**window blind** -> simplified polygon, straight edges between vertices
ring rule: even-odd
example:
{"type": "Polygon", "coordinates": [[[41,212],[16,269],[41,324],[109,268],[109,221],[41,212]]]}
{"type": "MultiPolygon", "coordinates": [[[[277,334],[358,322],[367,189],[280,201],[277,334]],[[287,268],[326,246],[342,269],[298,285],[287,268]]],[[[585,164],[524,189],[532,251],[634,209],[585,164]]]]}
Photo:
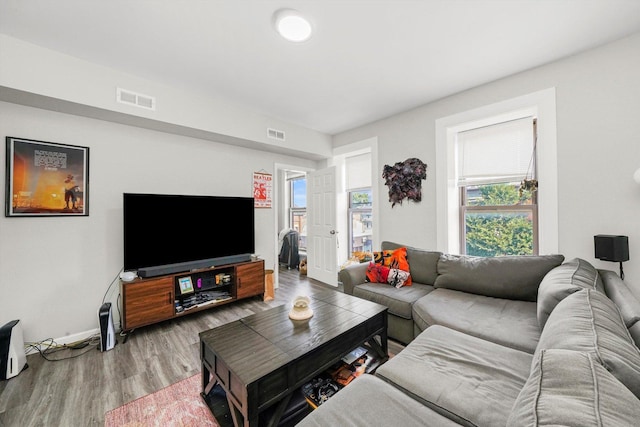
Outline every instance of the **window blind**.
{"type": "Polygon", "coordinates": [[[368,153],[345,158],[346,180],[346,190],[371,187],[371,154],[369,153],[368,153]]]}
{"type": "Polygon", "coordinates": [[[494,183],[521,181],[528,176],[533,177],[535,166],[533,157],[534,151],[534,117],[527,117],[484,127],[469,130],[457,133],[457,177],[459,186],[476,185],[494,183]]]}

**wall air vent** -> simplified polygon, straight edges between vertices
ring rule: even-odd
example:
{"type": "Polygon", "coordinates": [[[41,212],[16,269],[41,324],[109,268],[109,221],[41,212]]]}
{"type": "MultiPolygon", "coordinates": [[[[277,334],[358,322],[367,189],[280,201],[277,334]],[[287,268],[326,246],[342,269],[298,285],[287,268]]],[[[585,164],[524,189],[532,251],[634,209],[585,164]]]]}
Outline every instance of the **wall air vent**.
{"type": "Polygon", "coordinates": [[[283,131],[278,130],[270,128],[267,129],[267,134],[268,138],[273,139],[275,139],[281,141],[285,141],[285,132],[283,131]]]}
{"type": "Polygon", "coordinates": [[[120,88],[117,88],[117,102],[150,110],[155,110],[156,105],[156,101],[155,97],[150,96],[141,94],[124,89],[120,88]]]}

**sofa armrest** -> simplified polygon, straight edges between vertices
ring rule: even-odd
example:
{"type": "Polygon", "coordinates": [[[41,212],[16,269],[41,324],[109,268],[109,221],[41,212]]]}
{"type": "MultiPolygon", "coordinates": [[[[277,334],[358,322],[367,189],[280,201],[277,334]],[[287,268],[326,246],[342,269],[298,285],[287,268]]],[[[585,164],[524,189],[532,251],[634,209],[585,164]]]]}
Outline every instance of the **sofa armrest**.
{"type": "Polygon", "coordinates": [[[609,270],[599,269],[598,272],[602,280],[605,292],[610,299],[618,306],[624,321],[627,328],[631,328],[635,323],[640,322],[640,302],[627,283],[620,278],[617,273],[609,270]]]}
{"type": "Polygon", "coordinates": [[[351,265],[339,271],[338,276],[339,281],[343,284],[345,294],[353,295],[353,291],[356,286],[365,282],[366,280],[366,271],[369,263],[361,263],[357,264],[351,265]]]}

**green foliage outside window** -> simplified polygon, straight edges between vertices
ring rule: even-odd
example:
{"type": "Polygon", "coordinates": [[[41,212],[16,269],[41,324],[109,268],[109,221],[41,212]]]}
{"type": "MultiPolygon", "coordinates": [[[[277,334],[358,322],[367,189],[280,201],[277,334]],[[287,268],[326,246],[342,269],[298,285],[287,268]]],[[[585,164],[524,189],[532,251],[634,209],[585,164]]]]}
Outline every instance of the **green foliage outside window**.
{"type": "Polygon", "coordinates": [[[350,193],[351,197],[351,207],[354,208],[367,207],[371,207],[372,200],[371,194],[371,190],[363,190],[361,191],[353,191],[350,193]]]}
{"type": "Polygon", "coordinates": [[[519,184],[515,183],[508,183],[504,184],[495,184],[483,185],[476,187],[470,187],[476,190],[467,189],[468,206],[501,206],[524,205],[532,203],[532,192],[526,189],[520,196],[519,188],[519,184]],[[475,196],[471,193],[478,193],[475,196]]]}
{"type": "MultiPolygon", "coordinates": [[[[529,255],[533,254],[533,223],[529,212],[510,211],[506,210],[486,212],[478,211],[467,211],[465,220],[466,234],[466,254],[476,256],[529,255]]],[[[509,184],[482,185],[477,188],[475,197],[469,197],[469,206],[509,206],[532,203],[532,194],[527,191],[520,196],[517,185],[509,184]]]]}

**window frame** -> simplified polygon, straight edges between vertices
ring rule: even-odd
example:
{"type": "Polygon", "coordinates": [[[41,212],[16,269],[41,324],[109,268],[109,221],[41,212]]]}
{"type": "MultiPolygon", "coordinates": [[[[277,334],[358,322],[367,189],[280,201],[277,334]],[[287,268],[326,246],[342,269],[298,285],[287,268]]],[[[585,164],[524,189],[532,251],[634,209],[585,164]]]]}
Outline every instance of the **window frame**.
{"type": "MultiPolygon", "coordinates": [[[[347,215],[348,235],[347,237],[349,254],[353,254],[353,217],[354,213],[370,213],[373,222],[373,187],[364,187],[347,190],[347,215]],[[370,207],[366,208],[358,207],[352,207],[352,193],[362,193],[364,192],[369,192],[371,198],[370,203],[370,207]]],[[[372,246],[373,248],[373,223],[371,229],[372,233],[371,236],[372,246]]]]}
{"type": "MultiPolygon", "coordinates": [[[[294,182],[307,179],[306,175],[300,175],[292,178],[288,178],[289,192],[289,224],[290,228],[295,229],[294,225],[295,223],[294,219],[296,215],[301,215],[305,217],[305,224],[307,219],[307,206],[301,207],[296,207],[294,201],[294,182]]],[[[302,230],[297,230],[299,234],[299,250],[307,250],[306,241],[306,234],[304,237],[302,234],[302,230]]]]}
{"type": "Polygon", "coordinates": [[[460,131],[504,120],[531,115],[538,118],[537,170],[539,186],[545,189],[538,199],[539,254],[555,254],[559,252],[559,198],[558,177],[556,92],[555,87],[548,87],[533,92],[483,105],[467,110],[436,118],[435,123],[436,158],[435,162],[438,166],[435,171],[436,179],[436,250],[446,253],[459,254],[458,210],[459,210],[458,189],[455,176],[455,134],[460,131]]]}
{"type": "Polygon", "coordinates": [[[539,238],[538,215],[537,191],[532,192],[532,203],[519,205],[489,205],[471,206],[466,204],[467,200],[466,190],[468,186],[460,186],[459,230],[460,242],[460,250],[461,254],[467,254],[466,227],[466,214],[470,212],[476,213],[507,212],[527,212],[531,214],[532,220],[533,234],[532,255],[539,255],[539,238]]]}
{"type": "MultiPolygon", "coordinates": [[[[525,212],[530,213],[532,220],[532,251],[531,255],[539,255],[539,242],[540,238],[538,220],[538,189],[532,192],[531,197],[532,204],[496,205],[467,205],[467,191],[468,187],[479,187],[478,183],[469,185],[460,185],[458,198],[459,202],[459,216],[458,220],[459,232],[459,250],[461,254],[467,254],[466,217],[468,213],[476,213],[525,212]]],[[[537,142],[538,132],[537,125],[538,121],[537,117],[533,117],[532,130],[533,128],[533,147],[532,151],[531,176],[527,176],[526,179],[533,179],[537,180],[537,142]]],[[[480,185],[510,184],[499,180],[484,183],[480,185]]]]}

